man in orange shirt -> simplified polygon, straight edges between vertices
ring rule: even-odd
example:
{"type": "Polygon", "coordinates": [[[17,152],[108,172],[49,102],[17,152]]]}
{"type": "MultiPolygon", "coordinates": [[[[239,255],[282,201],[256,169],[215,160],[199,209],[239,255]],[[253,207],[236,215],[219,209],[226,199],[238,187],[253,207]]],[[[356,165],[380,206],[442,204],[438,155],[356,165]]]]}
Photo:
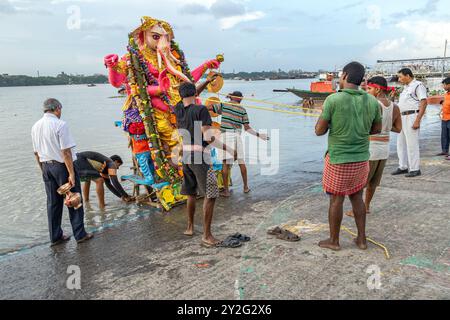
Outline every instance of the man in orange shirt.
{"type": "Polygon", "coordinates": [[[442,136],[441,140],[442,146],[442,151],[441,155],[447,156],[447,160],[450,160],[449,154],[450,136],[450,77],[445,79],[442,83],[445,91],[446,91],[442,105],[442,136]]]}

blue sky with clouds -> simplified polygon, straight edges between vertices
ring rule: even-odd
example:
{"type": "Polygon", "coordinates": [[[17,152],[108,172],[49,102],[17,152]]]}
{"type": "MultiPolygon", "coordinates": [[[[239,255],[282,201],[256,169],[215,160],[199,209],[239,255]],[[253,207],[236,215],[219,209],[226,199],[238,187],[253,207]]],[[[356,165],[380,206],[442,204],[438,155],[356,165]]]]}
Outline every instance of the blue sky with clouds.
{"type": "Polygon", "coordinates": [[[0,73],[35,75],[38,69],[41,74],[52,75],[60,72],[88,74],[105,71],[102,64],[103,56],[110,53],[124,54],[127,40],[127,34],[138,25],[141,16],[146,15],[167,20],[174,26],[176,39],[185,51],[189,64],[193,67],[219,53],[225,53],[224,72],[286,69],[299,69],[310,70],[339,68],[348,61],[357,60],[372,66],[378,59],[392,59],[443,56],[445,38],[450,39],[450,1],[444,0],[360,0],[333,1],[329,0],[301,1],[287,0],[108,0],[0,0],[0,40],[2,55],[0,62],[0,73]]]}

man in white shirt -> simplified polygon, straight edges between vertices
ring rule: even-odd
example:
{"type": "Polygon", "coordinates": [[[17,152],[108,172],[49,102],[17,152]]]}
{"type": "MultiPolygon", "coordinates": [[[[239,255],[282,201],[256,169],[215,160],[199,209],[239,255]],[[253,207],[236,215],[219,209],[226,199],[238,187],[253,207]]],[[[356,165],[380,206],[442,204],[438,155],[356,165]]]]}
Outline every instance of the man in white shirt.
{"type": "MultiPolygon", "coordinates": [[[[58,100],[54,99],[47,99],[43,106],[44,116],[34,124],[31,131],[34,154],[43,175],[47,197],[47,209],[50,237],[51,242],[53,246],[63,243],[71,239],[64,235],[61,227],[61,223],[64,204],[64,197],[57,192],[58,188],[67,183],[72,184],[71,192],[77,193],[81,193],[80,181],[72,162],[77,159],[74,150],[75,142],[66,123],[61,120],[62,106],[58,100]]],[[[78,243],[81,243],[91,239],[94,235],[86,233],[84,226],[84,210],[82,206],[79,209],[69,208],[69,214],[74,236],[78,243]]]]}
{"type": "Polygon", "coordinates": [[[427,106],[427,90],[423,83],[415,79],[411,69],[405,68],[399,71],[398,75],[400,83],[404,84],[404,88],[400,96],[399,106],[402,117],[402,131],[398,138],[397,145],[397,149],[399,160],[399,168],[391,175],[399,175],[406,174],[406,177],[411,178],[417,177],[421,175],[420,166],[420,148],[419,139],[421,123],[422,119],[425,114],[427,106]]]}

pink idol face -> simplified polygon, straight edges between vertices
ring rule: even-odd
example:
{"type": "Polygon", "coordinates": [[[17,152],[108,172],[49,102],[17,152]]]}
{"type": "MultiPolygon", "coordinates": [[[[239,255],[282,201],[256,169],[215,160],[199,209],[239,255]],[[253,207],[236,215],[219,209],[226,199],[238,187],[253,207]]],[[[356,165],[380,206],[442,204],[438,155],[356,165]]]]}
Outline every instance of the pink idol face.
{"type": "Polygon", "coordinates": [[[158,44],[160,43],[161,39],[165,38],[169,43],[171,39],[169,35],[163,28],[158,25],[155,25],[154,27],[149,30],[148,29],[145,33],[145,40],[146,44],[150,49],[155,50],[158,48],[158,44]]]}

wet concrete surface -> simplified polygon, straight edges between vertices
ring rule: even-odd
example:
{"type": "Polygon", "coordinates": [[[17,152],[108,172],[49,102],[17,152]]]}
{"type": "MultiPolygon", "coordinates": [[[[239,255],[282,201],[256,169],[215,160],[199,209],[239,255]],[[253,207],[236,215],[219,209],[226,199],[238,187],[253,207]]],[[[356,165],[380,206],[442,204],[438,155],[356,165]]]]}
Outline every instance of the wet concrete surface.
{"type": "MultiPolygon", "coordinates": [[[[13,255],[0,257],[0,299],[331,299],[450,299],[450,162],[433,156],[439,149],[439,139],[435,134],[424,139],[423,176],[412,180],[402,177],[392,177],[389,173],[396,168],[396,158],[391,156],[382,184],[375,197],[367,225],[368,235],[388,248],[392,258],[387,260],[382,250],[371,244],[366,252],[358,250],[352,242],[352,237],[345,232],[341,234],[342,252],[332,252],[319,248],[316,243],[329,235],[326,229],[302,233],[302,242],[292,243],[280,241],[266,234],[267,228],[275,225],[306,220],[313,224],[327,224],[328,199],[321,191],[321,172],[293,172],[273,178],[261,177],[252,182],[253,192],[249,195],[242,194],[238,184],[231,199],[222,199],[217,203],[213,231],[217,237],[223,238],[238,231],[252,237],[252,241],[237,249],[208,249],[201,246],[201,200],[198,204],[196,225],[197,235],[193,238],[187,238],[182,234],[185,229],[184,208],[177,208],[169,214],[153,213],[96,234],[94,241],[77,246],[74,241],[53,249],[41,246],[13,255]],[[68,290],[66,283],[69,276],[67,269],[72,265],[79,266],[81,271],[81,290],[68,290]],[[369,289],[368,281],[372,284],[368,267],[379,268],[381,284],[374,290],[369,289]]],[[[355,231],[353,219],[345,218],[344,225],[355,231]]]]}

